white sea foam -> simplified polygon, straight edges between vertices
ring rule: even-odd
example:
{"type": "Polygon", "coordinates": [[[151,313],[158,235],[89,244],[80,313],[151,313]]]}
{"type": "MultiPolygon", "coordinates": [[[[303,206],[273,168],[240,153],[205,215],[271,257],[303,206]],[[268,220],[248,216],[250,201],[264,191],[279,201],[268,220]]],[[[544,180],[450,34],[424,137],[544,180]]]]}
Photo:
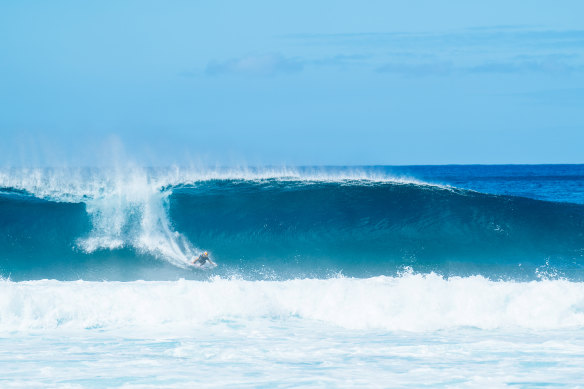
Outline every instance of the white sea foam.
{"type": "Polygon", "coordinates": [[[0,332],[55,329],[84,329],[88,328],[142,330],[146,331],[196,328],[211,322],[230,320],[249,322],[260,320],[308,320],[347,329],[372,329],[419,332],[466,327],[485,329],[515,328],[540,330],[578,328],[584,327],[584,284],[560,280],[551,280],[527,282],[494,282],[478,276],[474,277],[445,279],[437,275],[406,274],[400,277],[378,277],[367,279],[338,278],[322,280],[314,279],[302,279],[285,281],[253,281],[214,279],[210,281],[137,282],[64,282],[47,280],[22,282],[0,281],[0,332]]]}

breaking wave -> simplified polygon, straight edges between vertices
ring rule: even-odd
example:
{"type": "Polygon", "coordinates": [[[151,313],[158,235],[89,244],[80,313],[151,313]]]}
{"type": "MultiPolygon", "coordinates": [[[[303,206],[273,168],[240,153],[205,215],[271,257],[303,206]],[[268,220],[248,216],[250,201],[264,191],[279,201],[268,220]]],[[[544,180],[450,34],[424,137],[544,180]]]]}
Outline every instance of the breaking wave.
{"type": "Polygon", "coordinates": [[[280,169],[194,171],[130,168],[123,171],[87,169],[69,170],[32,169],[0,171],[0,275],[15,280],[52,278],[64,280],[171,280],[181,278],[205,279],[215,275],[259,279],[328,278],[337,274],[359,277],[394,276],[408,266],[421,273],[435,272],[447,277],[481,275],[488,278],[522,280],[556,278],[581,280],[584,261],[584,205],[537,200],[514,196],[488,194],[357,170],[336,171],[280,169]],[[220,267],[206,272],[195,270],[188,263],[202,250],[208,250],[220,267]]]}

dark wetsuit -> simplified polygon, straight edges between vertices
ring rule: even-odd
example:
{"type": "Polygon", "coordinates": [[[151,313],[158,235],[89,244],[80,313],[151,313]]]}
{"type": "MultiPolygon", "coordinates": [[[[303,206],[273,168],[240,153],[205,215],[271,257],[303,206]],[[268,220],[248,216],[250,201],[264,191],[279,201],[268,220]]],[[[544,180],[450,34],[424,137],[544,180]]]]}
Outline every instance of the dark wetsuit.
{"type": "Polygon", "coordinates": [[[195,263],[197,263],[202,266],[203,265],[209,261],[209,257],[207,255],[201,254],[198,259],[195,263]]]}

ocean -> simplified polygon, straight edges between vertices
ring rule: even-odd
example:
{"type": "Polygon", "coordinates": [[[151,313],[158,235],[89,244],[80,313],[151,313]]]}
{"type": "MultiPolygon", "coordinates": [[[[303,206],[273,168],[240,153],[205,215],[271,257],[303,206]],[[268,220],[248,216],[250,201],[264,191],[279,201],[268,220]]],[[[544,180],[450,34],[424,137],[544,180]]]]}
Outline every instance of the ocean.
{"type": "Polygon", "coordinates": [[[503,165],[196,168],[192,167],[143,168],[131,165],[112,168],[0,168],[0,387],[132,388],[255,387],[584,387],[584,165],[503,165]],[[198,269],[189,263],[206,249],[217,266],[198,269]]]}

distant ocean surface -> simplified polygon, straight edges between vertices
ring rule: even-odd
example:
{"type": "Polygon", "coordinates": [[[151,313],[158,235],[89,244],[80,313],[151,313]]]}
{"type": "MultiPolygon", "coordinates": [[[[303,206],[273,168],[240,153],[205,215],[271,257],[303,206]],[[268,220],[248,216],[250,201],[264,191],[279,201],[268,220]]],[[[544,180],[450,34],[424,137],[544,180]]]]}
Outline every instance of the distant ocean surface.
{"type": "Polygon", "coordinates": [[[402,166],[205,169],[123,167],[108,169],[0,169],[0,387],[122,387],[127,388],[190,387],[505,387],[584,386],[584,165],[454,165],[450,166],[402,166]],[[189,263],[206,249],[218,267],[198,270],[189,263]]]}

